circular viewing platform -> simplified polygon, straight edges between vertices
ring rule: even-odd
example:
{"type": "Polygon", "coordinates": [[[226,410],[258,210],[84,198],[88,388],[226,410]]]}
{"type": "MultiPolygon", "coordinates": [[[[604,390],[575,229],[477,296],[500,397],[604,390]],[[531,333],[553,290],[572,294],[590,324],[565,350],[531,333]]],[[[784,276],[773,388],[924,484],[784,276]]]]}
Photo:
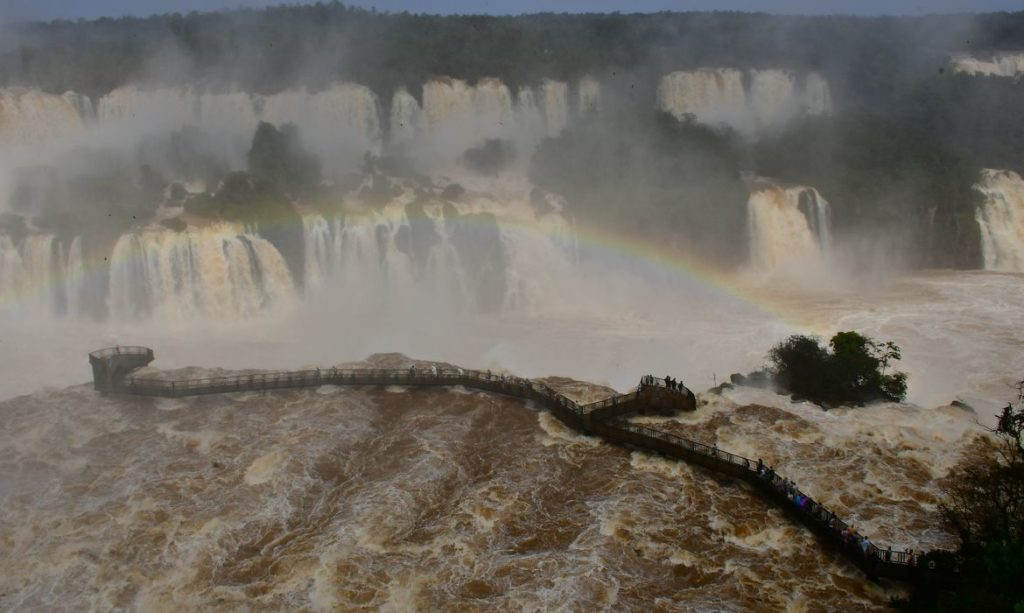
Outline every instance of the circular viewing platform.
{"type": "Polygon", "coordinates": [[[153,361],[155,357],[152,349],[140,346],[116,346],[94,351],[89,354],[89,360],[93,371],[94,389],[101,391],[113,391],[129,373],[139,368],[146,366],[153,361]]]}

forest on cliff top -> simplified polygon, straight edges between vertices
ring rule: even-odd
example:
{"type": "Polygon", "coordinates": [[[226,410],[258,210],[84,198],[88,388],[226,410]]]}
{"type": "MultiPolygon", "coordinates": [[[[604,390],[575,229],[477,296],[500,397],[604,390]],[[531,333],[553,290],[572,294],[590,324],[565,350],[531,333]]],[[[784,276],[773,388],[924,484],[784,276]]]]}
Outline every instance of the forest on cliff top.
{"type": "Polygon", "coordinates": [[[548,78],[571,80],[590,74],[603,80],[626,72],[639,88],[645,76],[656,78],[669,71],[706,66],[781,68],[819,71],[832,83],[834,97],[850,104],[889,104],[922,78],[945,67],[950,53],[1024,49],[1024,13],[866,18],[840,16],[804,17],[732,12],[632,14],[537,14],[514,17],[486,16],[447,16],[382,13],[331,3],[265,9],[7,25],[0,37],[0,86],[29,85],[54,93],[71,90],[96,96],[131,81],[185,82],[268,93],[294,87],[316,88],[341,80],[363,83],[384,97],[402,84],[414,90],[432,76],[448,76],[472,81],[484,77],[498,77],[512,87],[548,78]]]}

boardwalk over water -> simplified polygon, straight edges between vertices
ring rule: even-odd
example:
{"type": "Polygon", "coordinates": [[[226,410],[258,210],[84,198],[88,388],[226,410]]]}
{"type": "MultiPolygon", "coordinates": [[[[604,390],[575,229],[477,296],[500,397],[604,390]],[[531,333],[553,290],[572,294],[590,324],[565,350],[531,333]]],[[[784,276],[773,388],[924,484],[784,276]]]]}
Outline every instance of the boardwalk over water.
{"type": "Polygon", "coordinates": [[[248,391],[278,390],[326,385],[349,386],[460,386],[532,401],[545,408],[570,427],[587,434],[599,436],[611,442],[672,457],[745,481],[761,496],[781,507],[790,517],[805,525],[828,546],[846,557],[873,578],[881,577],[902,580],[926,579],[932,572],[911,554],[883,549],[857,533],[827,508],[802,492],[793,484],[749,459],[697,442],[651,428],[632,424],[622,418],[633,413],[669,413],[681,410],[696,410],[696,401],[692,392],[680,385],[678,389],[669,389],[661,379],[649,379],[633,391],[588,404],[581,404],[545,385],[528,379],[473,370],[428,368],[386,369],[318,369],[178,380],[132,375],[134,370],[154,360],[153,350],[143,347],[115,347],[90,353],[95,388],[103,392],[166,398],[248,391]]]}

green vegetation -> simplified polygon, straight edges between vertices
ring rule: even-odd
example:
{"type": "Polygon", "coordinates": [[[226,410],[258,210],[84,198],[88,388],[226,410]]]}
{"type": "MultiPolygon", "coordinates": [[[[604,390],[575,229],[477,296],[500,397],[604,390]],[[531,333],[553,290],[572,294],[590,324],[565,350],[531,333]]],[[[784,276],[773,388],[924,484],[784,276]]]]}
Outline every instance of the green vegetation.
{"type": "Polygon", "coordinates": [[[800,335],[794,335],[776,345],[769,353],[772,375],[779,386],[790,393],[823,405],[859,404],[879,400],[902,401],[906,394],[906,375],[901,372],[886,373],[891,363],[901,358],[900,348],[891,342],[879,343],[852,330],[833,335],[828,348],[822,346],[817,338],[800,335]]]}
{"type": "Polygon", "coordinates": [[[679,122],[667,114],[643,113],[623,113],[582,119],[557,138],[546,140],[534,153],[530,169],[530,178],[537,186],[566,196],[573,213],[589,221],[671,244],[682,250],[726,263],[741,263],[746,257],[746,240],[722,241],[721,236],[745,236],[747,189],[740,177],[745,154],[732,133],[688,122],[679,122]]]}
{"type": "Polygon", "coordinates": [[[952,585],[926,584],[918,585],[909,599],[897,602],[898,607],[907,611],[983,611],[1019,613],[1024,610],[1024,381],[1017,383],[1017,403],[1004,408],[995,431],[995,447],[976,453],[952,470],[947,480],[942,513],[948,527],[959,536],[960,544],[952,562],[959,570],[952,585]]]}

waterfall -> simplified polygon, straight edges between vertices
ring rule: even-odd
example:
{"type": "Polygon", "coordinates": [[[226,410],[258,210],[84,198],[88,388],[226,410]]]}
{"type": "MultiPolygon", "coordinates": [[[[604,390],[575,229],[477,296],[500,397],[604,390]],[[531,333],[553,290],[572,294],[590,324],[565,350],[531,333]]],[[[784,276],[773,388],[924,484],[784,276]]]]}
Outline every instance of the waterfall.
{"type": "MultiPolygon", "coordinates": [[[[411,146],[429,166],[451,167],[467,149],[477,146],[486,139],[497,138],[512,141],[521,161],[525,162],[536,145],[546,136],[558,135],[569,122],[568,87],[564,82],[545,81],[538,90],[523,87],[514,96],[507,86],[497,79],[482,79],[472,85],[459,79],[439,78],[424,83],[422,108],[405,89],[398,89],[392,99],[390,114],[390,142],[411,146]]],[[[596,81],[585,86],[587,104],[596,105],[596,81]]]]}
{"type": "Polygon", "coordinates": [[[166,230],[142,230],[122,235],[115,245],[111,259],[108,306],[111,317],[122,319],[135,319],[146,316],[177,320],[205,317],[226,320],[251,317],[267,309],[287,305],[294,296],[294,286],[284,259],[269,242],[232,224],[217,225],[177,232],[166,230]]]}
{"type": "Polygon", "coordinates": [[[81,237],[75,237],[72,241],[67,253],[64,277],[64,290],[66,298],[66,312],[69,317],[79,317],[82,313],[82,301],[86,278],[85,262],[83,257],[81,237]]]}
{"type": "Polygon", "coordinates": [[[344,167],[357,164],[366,151],[379,152],[382,134],[376,95],[367,88],[359,85],[340,83],[322,91],[288,90],[267,96],[239,92],[211,93],[191,88],[144,89],[131,85],[115,89],[98,100],[96,114],[101,125],[116,123],[147,132],[176,129],[186,125],[196,125],[222,142],[239,157],[248,148],[258,121],[267,121],[275,124],[292,123],[297,125],[305,141],[326,158],[344,167]]]}
{"type": "Polygon", "coordinates": [[[741,71],[733,69],[703,69],[695,71],[675,72],[664,76],[658,87],[658,105],[660,109],[671,113],[681,119],[689,115],[701,122],[710,124],[723,123],[738,125],[744,122],[747,111],[747,101],[741,71]]]}
{"type": "Polygon", "coordinates": [[[600,83],[591,77],[584,77],[579,82],[577,92],[577,114],[581,116],[591,113],[596,112],[600,110],[600,83]]]}
{"type": "MultiPolygon", "coordinates": [[[[553,195],[541,193],[520,176],[490,179],[468,176],[459,178],[466,191],[453,201],[440,199],[445,183],[426,191],[415,181],[394,183],[400,188],[388,201],[371,206],[357,189],[346,196],[344,212],[329,214],[306,212],[302,219],[304,301],[325,306],[331,313],[424,312],[539,311],[573,295],[566,287],[578,273],[573,229],[560,213],[564,203],[553,195]]],[[[226,222],[189,227],[180,232],[157,226],[144,227],[123,234],[115,241],[108,263],[95,278],[104,280],[106,314],[113,320],[191,321],[201,319],[224,321],[251,318],[294,306],[300,298],[284,258],[272,243],[253,230],[226,222]]],[[[65,242],[50,234],[30,233],[18,240],[0,234],[0,304],[48,316],[80,317],[97,311],[83,303],[101,287],[88,287],[83,239],[77,237],[65,242]]]]}
{"type": "Polygon", "coordinates": [[[18,299],[25,283],[25,271],[20,251],[10,237],[0,235],[0,303],[5,306],[18,299]]]}
{"type": "Polygon", "coordinates": [[[19,241],[0,235],[0,304],[17,309],[25,309],[30,313],[50,316],[66,314],[72,316],[79,315],[84,283],[84,263],[80,238],[74,238],[66,250],[64,244],[51,234],[28,234],[19,241]]]}
{"type": "Polygon", "coordinates": [[[415,265],[410,255],[401,249],[399,236],[408,231],[407,221],[393,209],[385,213],[369,213],[364,216],[326,217],[319,215],[309,215],[303,218],[306,262],[305,266],[307,298],[316,299],[322,295],[340,300],[338,307],[349,313],[387,307],[390,303],[411,305],[415,290],[415,265]]]}
{"type": "Polygon", "coordinates": [[[783,70],[756,70],[751,72],[751,79],[749,97],[749,103],[757,126],[761,128],[782,123],[796,112],[795,95],[795,76],[792,72],[783,70]]]}
{"type": "MultiPolygon", "coordinates": [[[[338,171],[356,169],[366,152],[380,153],[384,138],[379,97],[365,86],[340,82],[321,91],[288,90],[267,96],[238,91],[208,92],[196,87],[145,88],[137,85],[120,86],[95,101],[72,92],[59,96],[15,88],[0,90],[0,144],[24,146],[80,133],[89,125],[98,128],[97,135],[110,128],[140,136],[162,133],[195,124],[221,148],[217,153],[235,164],[242,164],[258,121],[296,124],[305,142],[338,171]]],[[[424,83],[422,107],[404,87],[393,92],[389,114],[390,142],[418,145],[421,153],[429,153],[443,165],[452,165],[466,149],[492,137],[513,141],[524,160],[542,138],[559,134],[570,121],[569,86],[562,81],[544,80],[538,89],[523,88],[515,96],[499,79],[485,78],[472,85],[458,79],[438,78],[424,83]]],[[[596,80],[584,77],[576,90],[575,114],[599,107],[600,87],[596,80]]]]}
{"type": "Polygon", "coordinates": [[[423,128],[423,112],[415,98],[404,88],[399,88],[392,97],[392,104],[389,123],[391,143],[409,143],[415,140],[420,134],[423,128]]]}
{"type": "Polygon", "coordinates": [[[518,124],[524,133],[542,135],[546,133],[545,120],[538,105],[535,91],[531,88],[526,87],[519,90],[517,97],[517,106],[516,111],[518,124]]]}
{"type": "Polygon", "coordinates": [[[1024,272],[1024,181],[1018,174],[1011,171],[987,169],[982,172],[982,181],[976,188],[984,195],[984,203],[976,210],[976,218],[979,225],[985,270],[1024,272]]]}
{"type": "Polygon", "coordinates": [[[954,71],[974,75],[1005,77],[1017,77],[1024,74],[1024,53],[1016,52],[994,53],[989,59],[981,59],[968,54],[964,55],[956,55],[951,58],[951,63],[954,71]]]}
{"type": "Polygon", "coordinates": [[[698,122],[710,124],[726,124],[744,132],[751,133],[783,123],[798,113],[826,114],[832,111],[832,100],[828,83],[820,74],[812,72],[805,75],[802,88],[798,87],[797,77],[792,71],[776,69],[742,71],[730,68],[702,68],[697,70],[673,72],[664,76],[660,81],[657,93],[657,107],[681,119],[691,117],[698,122]]]}
{"type": "Polygon", "coordinates": [[[828,83],[820,74],[812,72],[807,75],[805,80],[804,107],[804,111],[811,115],[823,115],[831,113],[833,109],[831,93],[828,83]]]}
{"type": "Polygon", "coordinates": [[[92,113],[92,105],[88,98],[69,92],[62,95],[45,94],[39,91],[20,88],[2,88],[0,92],[0,145],[32,145],[55,140],[62,137],[73,136],[81,131],[85,121],[92,113]]]}
{"type": "Polygon", "coordinates": [[[360,160],[366,151],[380,152],[382,133],[377,96],[369,89],[360,85],[341,83],[317,93],[292,90],[272,95],[261,100],[262,110],[259,116],[262,120],[277,124],[289,122],[297,125],[304,139],[325,157],[344,167],[350,168],[360,160]]]}
{"type": "Polygon", "coordinates": [[[572,277],[573,253],[572,230],[556,210],[538,219],[529,201],[530,188],[523,180],[511,180],[497,192],[483,193],[461,202],[414,201],[410,194],[403,194],[377,210],[365,209],[357,214],[338,215],[308,214],[303,218],[307,300],[337,300],[337,307],[357,312],[400,309],[414,304],[418,310],[441,309],[450,311],[527,310],[539,307],[564,290],[564,280],[572,277]]]}
{"type": "Polygon", "coordinates": [[[830,249],[830,221],[829,204],[814,188],[799,186],[784,187],[760,180],[753,188],[748,203],[748,221],[751,265],[757,270],[769,270],[818,261],[830,249]]]}
{"type": "Polygon", "coordinates": [[[548,136],[558,136],[568,123],[568,88],[567,83],[549,80],[545,80],[541,87],[543,112],[548,136]]]}

